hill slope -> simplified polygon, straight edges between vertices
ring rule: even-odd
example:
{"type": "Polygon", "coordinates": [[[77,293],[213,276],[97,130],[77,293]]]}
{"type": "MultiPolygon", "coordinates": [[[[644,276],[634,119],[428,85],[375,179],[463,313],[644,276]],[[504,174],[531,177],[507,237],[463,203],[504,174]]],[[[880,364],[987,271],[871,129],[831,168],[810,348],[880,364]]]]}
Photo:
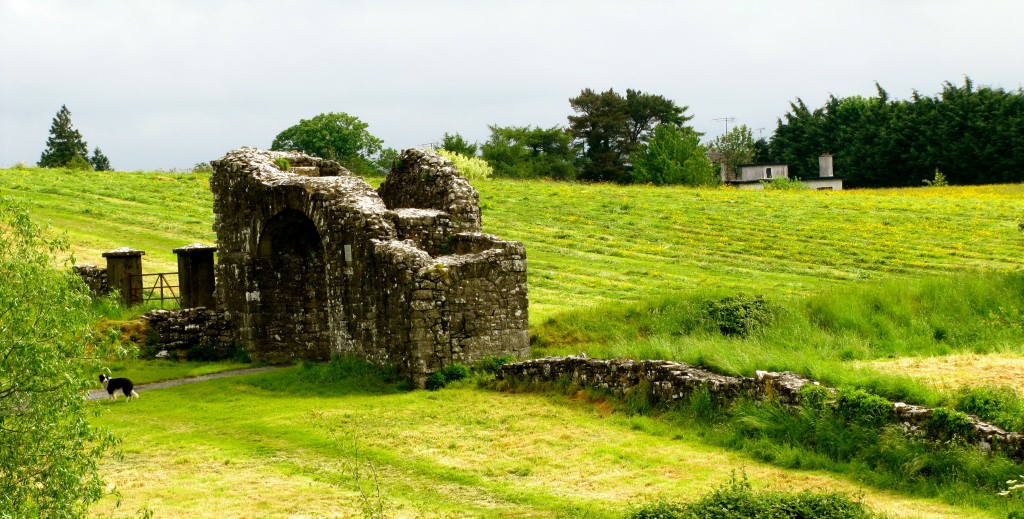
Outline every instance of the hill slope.
{"type": "MultiPolygon", "coordinates": [[[[1017,230],[1024,185],[928,188],[829,192],[801,191],[748,192],[726,189],[571,184],[554,182],[496,180],[476,183],[481,196],[485,232],[524,242],[528,250],[530,299],[533,319],[600,302],[641,299],[655,293],[713,287],[777,294],[805,294],[829,285],[882,277],[980,270],[1019,270],[1024,264],[1024,236],[1017,230]]],[[[126,245],[146,251],[145,272],[174,271],[177,265],[171,249],[195,241],[214,243],[212,201],[206,174],[80,172],[40,169],[0,169],[0,194],[28,201],[33,215],[69,233],[79,263],[103,264],[101,252],[126,245]]]]}

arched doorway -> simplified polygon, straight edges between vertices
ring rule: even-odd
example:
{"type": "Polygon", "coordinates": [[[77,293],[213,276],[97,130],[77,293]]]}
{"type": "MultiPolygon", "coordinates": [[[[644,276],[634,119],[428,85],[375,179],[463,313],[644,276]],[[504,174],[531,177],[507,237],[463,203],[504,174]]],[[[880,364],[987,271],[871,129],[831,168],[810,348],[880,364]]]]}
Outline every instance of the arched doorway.
{"type": "Polygon", "coordinates": [[[259,289],[261,325],[262,331],[258,335],[264,343],[262,349],[269,360],[284,361],[292,358],[327,359],[329,355],[328,329],[324,251],[320,234],[313,222],[302,212],[286,208],[269,220],[261,233],[257,253],[257,285],[259,289]]]}

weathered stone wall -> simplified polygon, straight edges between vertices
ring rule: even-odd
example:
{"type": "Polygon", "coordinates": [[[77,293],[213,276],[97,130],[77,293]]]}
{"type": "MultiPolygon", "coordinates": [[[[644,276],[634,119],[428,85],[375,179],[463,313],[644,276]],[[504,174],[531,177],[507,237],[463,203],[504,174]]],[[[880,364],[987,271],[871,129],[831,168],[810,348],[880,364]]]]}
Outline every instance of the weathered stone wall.
{"type": "MultiPolygon", "coordinates": [[[[585,387],[598,388],[620,396],[640,388],[649,388],[650,396],[656,401],[668,403],[689,397],[696,390],[707,387],[712,396],[720,401],[730,401],[739,397],[772,398],[786,405],[800,404],[800,392],[805,384],[821,385],[791,372],[757,372],[755,378],[726,376],[678,362],[659,360],[637,361],[625,359],[591,359],[584,356],[570,356],[535,359],[502,366],[495,376],[500,380],[517,380],[531,382],[553,382],[563,380],[585,387]]],[[[1016,460],[1024,460],[1024,435],[1017,432],[1009,432],[971,416],[970,433],[966,439],[980,449],[999,451],[1016,460]]],[[[927,421],[935,409],[898,402],[893,404],[893,414],[907,433],[928,439],[927,421]]],[[[827,388],[834,394],[835,389],[827,388]]]]}
{"type": "Polygon", "coordinates": [[[95,296],[104,296],[109,294],[109,288],[107,276],[107,269],[90,264],[84,265],[77,265],[73,267],[73,271],[82,278],[86,285],[95,296]]]}
{"type": "Polygon", "coordinates": [[[363,180],[326,161],[309,161],[301,155],[241,148],[212,163],[215,223],[218,239],[217,300],[233,326],[236,340],[256,359],[278,362],[296,358],[321,359],[336,353],[354,353],[376,362],[395,364],[421,386],[429,373],[455,360],[466,361],[494,354],[525,355],[528,348],[525,250],[521,244],[481,234],[476,192],[447,160],[420,149],[403,151],[399,167],[391,172],[380,192],[389,192],[389,204],[363,180]],[[293,165],[303,164],[301,173],[280,171],[272,161],[283,156],[293,165]]]}
{"type": "Polygon", "coordinates": [[[447,159],[439,155],[416,148],[403,151],[398,158],[396,167],[392,170],[378,191],[381,198],[388,207],[394,209],[405,208],[432,209],[442,211],[449,215],[457,232],[481,232],[481,218],[478,195],[466,179],[460,176],[456,167],[447,159]]]}
{"type": "Polygon", "coordinates": [[[187,350],[197,345],[206,345],[225,356],[234,349],[233,333],[224,314],[201,307],[179,310],[153,310],[143,315],[142,319],[146,321],[151,338],[159,350],[187,350]]]}

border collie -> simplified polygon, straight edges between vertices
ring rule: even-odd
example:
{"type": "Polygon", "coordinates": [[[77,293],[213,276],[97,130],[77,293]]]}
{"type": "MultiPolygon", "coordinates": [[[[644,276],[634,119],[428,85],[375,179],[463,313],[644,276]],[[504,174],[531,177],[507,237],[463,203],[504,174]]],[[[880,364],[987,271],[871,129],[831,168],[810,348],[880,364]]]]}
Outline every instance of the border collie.
{"type": "Polygon", "coordinates": [[[126,401],[129,401],[133,398],[139,398],[139,394],[134,390],[132,381],[126,378],[111,378],[104,374],[100,374],[99,379],[109,395],[111,400],[117,400],[116,391],[121,390],[126,397],[126,401]]]}

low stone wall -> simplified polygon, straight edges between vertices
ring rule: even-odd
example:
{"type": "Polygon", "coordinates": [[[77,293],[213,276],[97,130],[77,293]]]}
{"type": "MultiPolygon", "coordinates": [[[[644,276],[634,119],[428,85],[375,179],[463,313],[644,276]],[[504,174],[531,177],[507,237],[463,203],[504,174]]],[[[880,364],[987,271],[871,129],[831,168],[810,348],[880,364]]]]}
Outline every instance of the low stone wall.
{"type": "MultiPolygon", "coordinates": [[[[651,397],[664,404],[686,398],[700,388],[707,387],[713,398],[719,401],[730,401],[739,397],[772,398],[786,405],[800,404],[800,392],[805,384],[821,385],[791,372],[770,372],[758,371],[754,378],[726,376],[678,362],[659,360],[637,361],[625,359],[591,359],[584,356],[567,356],[536,359],[503,365],[495,376],[500,380],[515,380],[533,382],[553,382],[562,380],[585,387],[597,388],[622,396],[638,387],[649,386],[651,397]]],[[[980,449],[998,451],[1017,461],[1024,460],[1024,434],[1006,431],[969,415],[971,431],[966,439],[980,449]]],[[[893,412],[902,428],[909,434],[929,440],[927,423],[935,409],[898,402],[893,404],[893,412]]],[[[834,394],[835,389],[827,388],[834,394]]]]}
{"type": "Polygon", "coordinates": [[[109,294],[109,288],[107,274],[107,269],[90,264],[84,265],[77,265],[73,267],[73,271],[82,278],[94,296],[104,296],[109,294]]]}
{"type": "Polygon", "coordinates": [[[235,346],[230,326],[224,314],[201,307],[179,310],[152,310],[141,317],[147,322],[150,333],[149,344],[151,349],[172,351],[177,350],[189,350],[196,346],[204,346],[210,349],[213,354],[220,357],[227,357],[234,352],[235,346]]]}

